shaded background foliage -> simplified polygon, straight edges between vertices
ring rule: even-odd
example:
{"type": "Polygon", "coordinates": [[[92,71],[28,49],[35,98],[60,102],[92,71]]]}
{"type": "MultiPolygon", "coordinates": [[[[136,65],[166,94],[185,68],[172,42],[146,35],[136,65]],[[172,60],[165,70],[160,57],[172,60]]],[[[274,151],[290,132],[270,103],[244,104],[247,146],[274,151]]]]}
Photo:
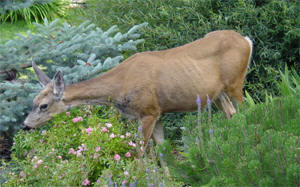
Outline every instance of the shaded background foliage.
{"type": "Polygon", "coordinates": [[[300,29],[296,19],[299,18],[299,3],[295,0],[286,1],[278,0],[225,0],[221,1],[217,0],[142,0],[106,0],[100,1],[88,0],[86,12],[90,15],[93,22],[106,28],[113,24],[120,25],[122,29],[127,29],[136,24],[148,21],[149,25],[144,31],[142,36],[147,42],[139,49],[143,51],[150,50],[159,50],[166,49],[182,45],[202,37],[209,32],[216,30],[227,29],[232,29],[250,37],[253,41],[254,47],[253,60],[246,79],[245,88],[255,99],[260,100],[264,98],[265,90],[276,95],[278,91],[274,85],[274,81],[279,79],[279,72],[286,64],[290,67],[294,67],[298,73],[300,72],[299,55],[300,51],[299,47],[300,29]]]}

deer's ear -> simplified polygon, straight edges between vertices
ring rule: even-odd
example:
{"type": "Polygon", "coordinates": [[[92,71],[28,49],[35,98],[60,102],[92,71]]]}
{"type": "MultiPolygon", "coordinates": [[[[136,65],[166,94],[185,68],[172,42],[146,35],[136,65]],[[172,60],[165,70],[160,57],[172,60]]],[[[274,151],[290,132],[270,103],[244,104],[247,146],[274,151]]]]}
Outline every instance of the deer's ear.
{"type": "Polygon", "coordinates": [[[32,66],[34,70],[37,75],[39,82],[44,86],[45,86],[50,82],[51,82],[50,78],[41,70],[38,68],[34,62],[32,62],[32,66]]]}
{"type": "Polygon", "coordinates": [[[60,70],[54,75],[53,82],[53,91],[54,95],[58,97],[60,99],[62,98],[65,88],[65,84],[62,72],[60,70]]]}

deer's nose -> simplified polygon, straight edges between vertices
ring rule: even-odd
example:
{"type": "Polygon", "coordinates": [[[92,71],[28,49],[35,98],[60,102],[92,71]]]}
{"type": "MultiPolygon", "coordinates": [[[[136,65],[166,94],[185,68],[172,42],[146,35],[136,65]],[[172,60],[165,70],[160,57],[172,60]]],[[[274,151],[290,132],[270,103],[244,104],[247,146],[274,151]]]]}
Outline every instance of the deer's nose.
{"type": "Polygon", "coordinates": [[[27,126],[23,123],[21,126],[21,129],[25,131],[27,131],[31,129],[32,128],[27,126]]]}

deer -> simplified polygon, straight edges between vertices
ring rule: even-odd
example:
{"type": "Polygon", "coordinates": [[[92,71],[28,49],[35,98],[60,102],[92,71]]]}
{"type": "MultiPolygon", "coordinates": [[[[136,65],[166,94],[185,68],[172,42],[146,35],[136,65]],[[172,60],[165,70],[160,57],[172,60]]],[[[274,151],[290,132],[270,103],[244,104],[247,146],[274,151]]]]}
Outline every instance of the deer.
{"type": "Polygon", "coordinates": [[[92,79],[68,85],[65,84],[62,71],[58,70],[52,80],[33,62],[32,66],[43,88],[39,94],[33,99],[33,108],[27,117],[24,122],[24,127],[31,128],[37,128],[49,120],[55,114],[61,113],[79,105],[99,105],[112,104],[122,113],[127,117],[137,119],[141,125],[145,147],[151,137],[155,144],[161,144],[164,140],[163,126],[159,117],[165,113],[176,112],[186,112],[198,110],[196,101],[198,94],[202,100],[201,107],[206,107],[205,97],[209,97],[224,114],[226,118],[230,118],[237,112],[233,102],[243,103],[243,85],[247,70],[251,59],[252,51],[252,42],[248,36],[244,37],[240,34],[232,30],[221,30],[207,33],[204,37],[185,45],[165,50],[142,52],[134,54],[112,69],[92,79]]]}

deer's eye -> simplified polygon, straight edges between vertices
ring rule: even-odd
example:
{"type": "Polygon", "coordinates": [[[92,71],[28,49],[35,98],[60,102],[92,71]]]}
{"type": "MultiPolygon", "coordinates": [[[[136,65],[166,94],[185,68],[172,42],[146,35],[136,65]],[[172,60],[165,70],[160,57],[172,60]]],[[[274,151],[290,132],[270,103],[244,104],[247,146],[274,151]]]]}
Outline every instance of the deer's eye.
{"type": "Polygon", "coordinates": [[[48,105],[49,104],[44,104],[40,106],[40,110],[43,111],[46,109],[47,109],[48,105]]]}

